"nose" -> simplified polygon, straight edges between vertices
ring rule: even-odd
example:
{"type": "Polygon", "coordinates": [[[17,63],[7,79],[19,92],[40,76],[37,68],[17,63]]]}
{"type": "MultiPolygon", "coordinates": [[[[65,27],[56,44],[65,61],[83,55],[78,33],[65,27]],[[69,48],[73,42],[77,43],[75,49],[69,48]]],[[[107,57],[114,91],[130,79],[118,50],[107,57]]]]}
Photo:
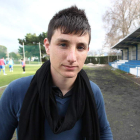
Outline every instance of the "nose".
{"type": "Polygon", "coordinates": [[[72,63],[76,62],[76,54],[75,49],[68,51],[67,60],[68,62],[72,63]]]}

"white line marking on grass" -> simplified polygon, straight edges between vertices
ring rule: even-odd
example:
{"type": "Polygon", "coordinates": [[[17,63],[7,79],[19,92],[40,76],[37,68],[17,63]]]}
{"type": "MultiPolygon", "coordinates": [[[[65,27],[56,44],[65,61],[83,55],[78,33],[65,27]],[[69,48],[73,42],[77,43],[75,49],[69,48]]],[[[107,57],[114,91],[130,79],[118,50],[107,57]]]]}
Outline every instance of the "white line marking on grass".
{"type": "Polygon", "coordinates": [[[1,88],[7,87],[9,85],[5,85],[5,86],[0,87],[1,88]]]}

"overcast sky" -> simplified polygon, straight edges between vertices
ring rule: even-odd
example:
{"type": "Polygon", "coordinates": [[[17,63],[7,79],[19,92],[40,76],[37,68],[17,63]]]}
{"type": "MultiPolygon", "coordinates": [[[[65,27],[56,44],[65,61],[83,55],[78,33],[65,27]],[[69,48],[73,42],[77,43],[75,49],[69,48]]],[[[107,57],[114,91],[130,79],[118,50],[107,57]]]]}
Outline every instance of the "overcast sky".
{"type": "Polygon", "coordinates": [[[27,33],[36,33],[36,35],[38,35],[43,32],[47,31],[48,24],[53,15],[61,9],[63,9],[69,7],[73,5],[77,5],[79,9],[80,8],[85,9],[85,11],[89,20],[91,27],[92,34],[91,39],[90,50],[97,50],[101,48],[102,47],[105,35],[105,32],[103,28],[102,17],[105,11],[110,5],[110,0],[0,0],[0,45],[4,45],[8,48],[8,52],[17,51],[19,46],[17,38],[23,39],[27,33]]]}

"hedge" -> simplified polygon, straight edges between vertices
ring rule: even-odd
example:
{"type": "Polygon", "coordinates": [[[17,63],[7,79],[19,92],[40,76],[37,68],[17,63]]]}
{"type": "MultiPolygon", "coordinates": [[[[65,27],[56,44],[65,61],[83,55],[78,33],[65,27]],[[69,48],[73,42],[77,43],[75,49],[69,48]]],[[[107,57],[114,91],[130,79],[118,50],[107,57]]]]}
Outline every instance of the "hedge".
{"type": "MultiPolygon", "coordinates": [[[[114,60],[117,60],[117,56],[101,56],[97,57],[96,55],[96,57],[92,56],[88,56],[86,59],[85,64],[91,63],[96,64],[108,64],[108,60],[110,62],[116,61],[114,60]],[[109,57],[109,58],[108,59],[108,57],[109,57]]],[[[121,59],[121,56],[118,56],[118,59],[121,59]]]]}

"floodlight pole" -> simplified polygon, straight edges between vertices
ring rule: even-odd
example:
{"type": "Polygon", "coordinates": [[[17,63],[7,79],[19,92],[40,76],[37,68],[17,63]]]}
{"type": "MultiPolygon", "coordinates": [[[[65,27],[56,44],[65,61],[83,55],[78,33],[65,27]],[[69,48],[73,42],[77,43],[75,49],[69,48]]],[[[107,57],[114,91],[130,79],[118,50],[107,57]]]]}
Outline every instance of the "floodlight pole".
{"type": "Polygon", "coordinates": [[[40,57],[40,61],[42,65],[41,53],[41,50],[40,43],[39,41],[39,45],[40,57]]]}
{"type": "Polygon", "coordinates": [[[25,60],[25,54],[24,45],[24,41],[23,44],[23,52],[24,62],[25,60]]]}
{"type": "Polygon", "coordinates": [[[8,59],[9,61],[9,53],[7,48],[7,51],[8,59]]]}

